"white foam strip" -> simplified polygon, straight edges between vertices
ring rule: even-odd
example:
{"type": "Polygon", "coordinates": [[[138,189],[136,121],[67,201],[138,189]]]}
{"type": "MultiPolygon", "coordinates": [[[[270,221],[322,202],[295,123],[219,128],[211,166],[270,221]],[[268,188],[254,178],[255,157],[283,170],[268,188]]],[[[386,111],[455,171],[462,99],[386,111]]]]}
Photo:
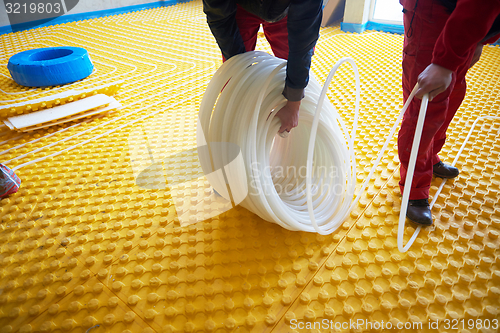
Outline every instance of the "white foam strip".
{"type": "Polygon", "coordinates": [[[14,117],[10,117],[4,123],[8,126],[12,125],[16,129],[21,129],[34,126],[39,124],[43,124],[67,117],[107,105],[116,100],[112,97],[102,94],[98,94],[69,103],[51,108],[14,117]]]}
{"type": "Polygon", "coordinates": [[[85,112],[82,112],[73,116],[64,118],[53,122],[43,124],[39,126],[35,126],[31,127],[23,128],[22,131],[27,132],[56,125],[62,124],[68,122],[77,120],[83,118],[90,117],[97,114],[106,112],[121,107],[120,103],[116,101],[112,101],[108,106],[101,107],[97,109],[85,112]]]}

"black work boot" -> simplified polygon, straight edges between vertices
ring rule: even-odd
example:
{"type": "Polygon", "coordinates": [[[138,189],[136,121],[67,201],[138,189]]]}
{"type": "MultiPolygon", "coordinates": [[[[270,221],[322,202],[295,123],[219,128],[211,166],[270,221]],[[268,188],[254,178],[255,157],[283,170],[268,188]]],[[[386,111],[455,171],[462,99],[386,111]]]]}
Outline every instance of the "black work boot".
{"type": "Polygon", "coordinates": [[[450,165],[447,165],[441,161],[433,165],[433,174],[438,177],[443,178],[449,179],[457,177],[459,175],[459,171],[458,168],[456,168],[450,165]]]}
{"type": "Polygon", "coordinates": [[[417,224],[424,226],[429,226],[433,224],[432,216],[428,199],[420,199],[416,200],[409,200],[406,216],[408,219],[417,224]]]}

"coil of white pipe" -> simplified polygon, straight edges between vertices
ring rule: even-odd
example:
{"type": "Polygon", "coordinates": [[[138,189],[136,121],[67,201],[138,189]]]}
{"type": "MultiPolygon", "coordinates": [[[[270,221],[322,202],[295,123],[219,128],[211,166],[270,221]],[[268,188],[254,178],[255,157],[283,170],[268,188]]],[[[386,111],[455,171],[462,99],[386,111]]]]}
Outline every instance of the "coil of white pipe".
{"type": "MultiPolygon", "coordinates": [[[[274,222],[287,229],[329,234],[335,231],[349,213],[355,189],[356,163],[354,155],[354,134],[351,138],[341,117],[329,102],[320,103],[320,95],[325,96],[328,80],[323,91],[312,75],[300,108],[298,127],[292,130],[288,138],[284,139],[276,135],[281,123],[275,115],[287,102],[281,94],[286,75],[285,61],[261,52],[248,52],[231,58],[220,67],[208,86],[201,104],[199,117],[198,146],[208,145],[210,154],[204,154],[199,148],[199,157],[205,175],[211,174],[235,160],[231,147],[240,147],[241,162],[225,169],[225,177],[208,177],[212,186],[227,199],[240,204],[265,220],[274,222]],[[310,160],[311,167],[307,168],[308,154],[313,154],[307,143],[314,145],[314,155],[310,160]],[[309,174],[311,187],[308,201],[307,180],[309,174]]],[[[357,82],[355,119],[352,133],[356,132],[359,103],[359,79],[354,60],[343,59],[336,67],[346,60],[353,66],[357,82]]],[[[333,70],[328,78],[333,77],[333,70]]]]}

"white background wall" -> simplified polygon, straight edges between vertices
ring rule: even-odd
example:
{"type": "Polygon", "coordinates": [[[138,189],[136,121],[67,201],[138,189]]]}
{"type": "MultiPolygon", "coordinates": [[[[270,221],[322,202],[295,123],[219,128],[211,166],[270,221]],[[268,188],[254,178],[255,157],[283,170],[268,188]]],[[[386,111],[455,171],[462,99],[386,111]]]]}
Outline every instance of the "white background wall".
{"type": "MultiPolygon", "coordinates": [[[[117,8],[136,5],[155,2],[158,2],[158,0],[80,0],[76,6],[70,11],[66,14],[75,14],[117,8]]],[[[6,26],[10,25],[6,11],[3,1],[0,1],[0,26],[6,26]]],[[[47,0],[46,2],[59,2],[59,0],[47,0]]],[[[33,2],[39,2],[38,0],[33,0],[33,2]]]]}
{"type": "Polygon", "coordinates": [[[363,24],[369,20],[384,21],[394,24],[402,24],[402,19],[403,15],[402,10],[402,6],[399,4],[399,0],[346,0],[346,3],[344,15],[344,23],[363,24]],[[370,17],[370,11],[374,9],[373,18],[370,17]]]}
{"type": "Polygon", "coordinates": [[[402,6],[398,0],[376,0],[374,8],[373,20],[378,20],[398,22],[402,24],[403,19],[402,6]]]}

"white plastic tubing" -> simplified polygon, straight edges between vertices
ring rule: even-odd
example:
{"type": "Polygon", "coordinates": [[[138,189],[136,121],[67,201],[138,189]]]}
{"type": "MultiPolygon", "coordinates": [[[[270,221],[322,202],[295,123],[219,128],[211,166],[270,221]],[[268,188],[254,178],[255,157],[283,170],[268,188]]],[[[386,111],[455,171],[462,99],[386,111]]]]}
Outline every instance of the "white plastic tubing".
{"type": "MultiPolygon", "coordinates": [[[[316,80],[311,76],[299,113],[299,126],[292,130],[290,136],[284,139],[276,135],[281,123],[275,115],[287,102],[281,94],[286,75],[286,62],[262,52],[248,52],[228,60],[215,74],[206,91],[200,107],[199,120],[203,136],[198,135],[198,147],[206,144],[210,147],[217,143],[229,143],[237,145],[241,150],[244,166],[238,170],[226,169],[226,178],[210,178],[211,185],[220,193],[227,193],[227,180],[233,198],[244,197],[241,205],[268,221],[272,221],[287,229],[330,234],[339,227],[357,201],[353,202],[356,179],[356,164],[354,152],[354,143],[359,111],[360,88],[359,77],[354,60],[347,58],[341,59],[331,71],[322,90],[316,80]],[[328,86],[337,68],[346,61],[353,67],[356,80],[356,98],[354,122],[351,138],[341,117],[332,105],[324,100],[328,86]],[[239,192],[248,190],[248,195],[242,196],[239,192]],[[237,177],[239,172],[244,177],[237,177]]],[[[213,149],[210,158],[200,154],[200,162],[206,175],[213,171],[213,165],[227,165],[234,157],[234,153],[213,149]]]]}
{"type": "MultiPolygon", "coordinates": [[[[418,226],[411,237],[406,246],[403,245],[404,227],[406,211],[407,211],[407,204],[409,197],[409,188],[410,190],[416,159],[416,154],[420,141],[421,134],[423,126],[423,120],[425,117],[428,101],[428,97],[426,94],[422,100],[422,101],[414,139],[412,146],[406,180],[405,181],[405,188],[403,193],[402,206],[400,213],[398,229],[398,237],[397,241],[400,252],[406,252],[411,246],[417,237],[422,227],[418,226]]],[[[500,117],[494,116],[482,116],[477,118],[473,123],[465,140],[464,141],[451,165],[455,166],[471,136],[477,124],[480,120],[490,119],[491,120],[500,120],[500,117]]],[[[430,204],[431,210],[435,203],[445,184],[448,179],[443,179],[430,204]]],[[[416,88],[408,100],[410,102],[414,95],[416,88]]],[[[406,111],[406,107],[402,112],[406,111]]]]}
{"type": "MultiPolygon", "coordinates": [[[[358,123],[360,92],[358,69],[351,58],[341,58],[331,70],[322,89],[312,75],[300,107],[299,124],[285,140],[276,134],[280,126],[280,120],[274,115],[287,103],[281,94],[286,75],[286,62],[262,52],[248,52],[228,59],[216,72],[205,93],[200,108],[197,138],[198,147],[208,146],[209,155],[199,150],[200,163],[212,186],[227,199],[239,203],[265,220],[274,222],[287,229],[330,234],[339,227],[357,203],[368,184],[403,116],[419,86],[415,86],[388,135],[368,176],[364,181],[358,193],[354,195],[356,179],[356,163],[354,151],[354,144],[358,123]],[[325,98],[328,87],[336,71],[345,61],[353,67],[356,83],[356,96],[352,135],[348,132],[344,122],[334,107],[325,98]],[[224,177],[208,177],[215,172],[215,165],[225,169],[224,177]],[[235,158],[234,147],[239,147],[242,163],[234,163],[235,158]],[[223,167],[232,164],[232,168],[223,167]]],[[[397,243],[400,251],[405,252],[411,247],[421,228],[417,228],[407,244],[403,245],[404,228],[409,195],[428,102],[428,94],[422,100],[409,162],[399,219],[397,243]]],[[[474,123],[452,165],[456,163],[479,119],[500,119],[500,117],[479,117],[474,123]]],[[[445,184],[444,179],[431,204],[431,208],[445,184]]]]}

